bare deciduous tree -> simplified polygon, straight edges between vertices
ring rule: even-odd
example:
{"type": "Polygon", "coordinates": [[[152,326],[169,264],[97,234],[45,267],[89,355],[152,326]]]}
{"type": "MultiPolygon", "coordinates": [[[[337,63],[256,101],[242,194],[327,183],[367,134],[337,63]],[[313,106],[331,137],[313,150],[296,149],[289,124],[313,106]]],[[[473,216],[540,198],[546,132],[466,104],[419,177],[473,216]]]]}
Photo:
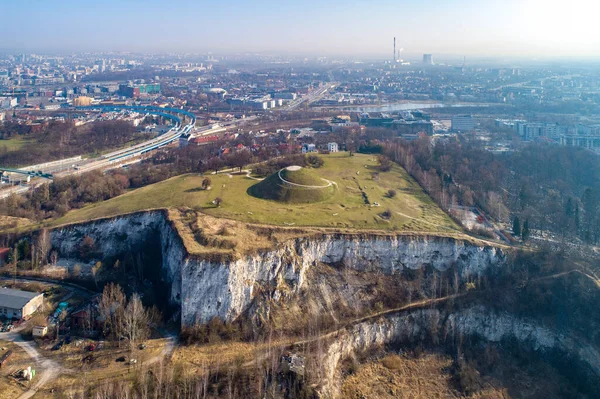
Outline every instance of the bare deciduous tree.
{"type": "Polygon", "coordinates": [[[123,320],[126,300],[124,294],[119,285],[110,283],[105,286],[99,304],[99,312],[104,324],[104,334],[113,336],[113,337],[118,339],[122,331],[123,320]]]}
{"type": "Polygon", "coordinates": [[[47,262],[49,253],[51,249],[51,242],[50,235],[47,229],[41,229],[37,237],[36,243],[37,255],[37,260],[43,267],[47,262]]]}
{"type": "Polygon", "coordinates": [[[58,261],[58,252],[56,251],[52,251],[50,255],[50,261],[53,266],[56,266],[58,261]]]}
{"type": "Polygon", "coordinates": [[[123,330],[124,336],[128,339],[131,351],[133,351],[137,342],[146,338],[149,332],[148,321],[148,313],[144,308],[139,296],[136,292],[131,298],[125,309],[123,321],[123,330]]]}

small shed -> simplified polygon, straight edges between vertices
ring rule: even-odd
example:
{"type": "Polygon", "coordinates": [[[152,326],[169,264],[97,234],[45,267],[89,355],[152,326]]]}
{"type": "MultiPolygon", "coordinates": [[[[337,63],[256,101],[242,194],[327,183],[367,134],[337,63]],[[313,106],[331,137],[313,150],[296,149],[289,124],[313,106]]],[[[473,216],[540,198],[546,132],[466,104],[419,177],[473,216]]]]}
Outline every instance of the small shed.
{"type": "Polygon", "coordinates": [[[32,330],[32,335],[35,337],[43,337],[47,334],[48,330],[48,327],[46,326],[34,326],[32,330]]]}
{"type": "Polygon", "coordinates": [[[7,363],[11,356],[12,356],[13,352],[12,350],[9,350],[6,352],[1,356],[0,357],[0,368],[7,363]]]}

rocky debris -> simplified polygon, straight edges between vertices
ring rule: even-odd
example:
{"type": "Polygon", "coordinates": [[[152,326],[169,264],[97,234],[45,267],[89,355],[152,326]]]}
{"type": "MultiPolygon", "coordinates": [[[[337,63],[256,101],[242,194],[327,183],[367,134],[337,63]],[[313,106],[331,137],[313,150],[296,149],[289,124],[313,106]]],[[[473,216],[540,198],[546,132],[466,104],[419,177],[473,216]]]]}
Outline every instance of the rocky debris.
{"type": "Polygon", "coordinates": [[[282,355],[281,362],[281,371],[284,373],[293,373],[299,376],[304,376],[305,366],[304,361],[304,357],[294,353],[290,354],[282,355]]]}

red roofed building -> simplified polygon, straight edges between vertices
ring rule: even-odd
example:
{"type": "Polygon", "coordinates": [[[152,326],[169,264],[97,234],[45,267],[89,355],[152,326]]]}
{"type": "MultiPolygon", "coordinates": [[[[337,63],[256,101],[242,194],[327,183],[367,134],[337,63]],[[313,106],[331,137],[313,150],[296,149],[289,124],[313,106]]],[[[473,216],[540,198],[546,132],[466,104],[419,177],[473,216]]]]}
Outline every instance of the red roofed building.
{"type": "Polygon", "coordinates": [[[191,139],[190,142],[192,144],[199,145],[203,145],[213,143],[218,141],[219,140],[219,136],[213,135],[211,136],[202,136],[191,139]]]}

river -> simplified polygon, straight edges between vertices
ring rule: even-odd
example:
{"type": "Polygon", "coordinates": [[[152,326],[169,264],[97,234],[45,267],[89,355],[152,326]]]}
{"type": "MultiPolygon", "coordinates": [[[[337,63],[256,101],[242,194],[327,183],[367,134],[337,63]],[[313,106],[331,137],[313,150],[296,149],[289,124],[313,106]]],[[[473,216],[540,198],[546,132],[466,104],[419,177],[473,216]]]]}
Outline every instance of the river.
{"type": "Polygon", "coordinates": [[[497,104],[477,103],[458,103],[454,104],[440,103],[418,103],[408,102],[406,103],[395,103],[379,106],[375,105],[359,106],[348,106],[340,107],[340,110],[348,112],[390,112],[411,110],[420,109],[442,108],[447,107],[457,108],[464,107],[489,107],[497,104]]]}

